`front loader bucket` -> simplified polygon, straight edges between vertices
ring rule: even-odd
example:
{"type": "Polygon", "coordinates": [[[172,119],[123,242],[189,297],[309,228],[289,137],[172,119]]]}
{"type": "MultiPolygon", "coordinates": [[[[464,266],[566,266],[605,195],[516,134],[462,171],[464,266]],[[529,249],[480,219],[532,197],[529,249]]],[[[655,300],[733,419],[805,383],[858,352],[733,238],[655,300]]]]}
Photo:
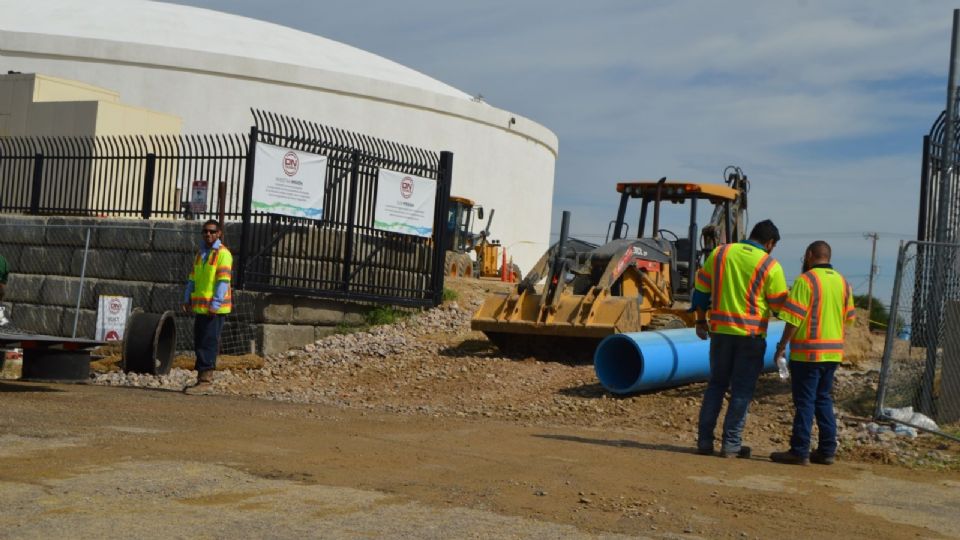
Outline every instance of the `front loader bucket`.
{"type": "Polygon", "coordinates": [[[541,308],[541,294],[491,293],[471,320],[471,329],[484,332],[495,345],[505,352],[541,356],[554,359],[584,356],[584,360],[591,359],[593,350],[602,338],[615,333],[639,331],[642,320],[636,298],[615,297],[593,298],[587,295],[562,295],[554,308],[541,308]]]}

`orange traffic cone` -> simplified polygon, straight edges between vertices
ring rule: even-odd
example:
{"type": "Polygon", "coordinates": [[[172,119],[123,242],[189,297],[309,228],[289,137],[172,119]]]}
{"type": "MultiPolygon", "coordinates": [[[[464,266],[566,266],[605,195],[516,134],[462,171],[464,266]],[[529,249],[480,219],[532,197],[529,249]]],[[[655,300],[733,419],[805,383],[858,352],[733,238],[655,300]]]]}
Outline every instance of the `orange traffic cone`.
{"type": "Polygon", "coordinates": [[[501,281],[505,282],[509,280],[507,278],[508,273],[507,264],[507,259],[506,250],[504,247],[502,250],[502,256],[501,277],[501,281]]]}

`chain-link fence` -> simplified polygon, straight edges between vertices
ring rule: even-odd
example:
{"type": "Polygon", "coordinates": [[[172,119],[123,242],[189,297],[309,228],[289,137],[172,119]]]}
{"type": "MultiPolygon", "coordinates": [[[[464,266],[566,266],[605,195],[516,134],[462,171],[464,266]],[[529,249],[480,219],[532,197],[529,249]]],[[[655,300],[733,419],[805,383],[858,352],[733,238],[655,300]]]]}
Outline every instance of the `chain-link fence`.
{"type": "MultiPolygon", "coordinates": [[[[193,316],[181,311],[186,282],[201,241],[201,222],[158,222],[44,217],[4,216],[0,218],[0,254],[8,261],[9,273],[3,307],[9,323],[0,330],[6,333],[24,333],[95,339],[103,339],[106,335],[98,335],[98,310],[102,323],[106,315],[99,307],[101,297],[128,297],[131,310],[158,313],[170,311],[176,314],[177,350],[189,354],[193,351],[193,316]]],[[[225,354],[245,354],[255,350],[256,331],[254,325],[255,297],[242,291],[233,291],[233,312],[227,317],[222,338],[221,351],[225,354]]],[[[234,236],[239,242],[239,225],[228,224],[224,240],[227,247],[234,236]]]]}
{"type": "Polygon", "coordinates": [[[876,415],[878,419],[893,420],[955,438],[960,434],[960,244],[940,244],[914,241],[902,244],[899,253],[877,398],[876,415]]]}

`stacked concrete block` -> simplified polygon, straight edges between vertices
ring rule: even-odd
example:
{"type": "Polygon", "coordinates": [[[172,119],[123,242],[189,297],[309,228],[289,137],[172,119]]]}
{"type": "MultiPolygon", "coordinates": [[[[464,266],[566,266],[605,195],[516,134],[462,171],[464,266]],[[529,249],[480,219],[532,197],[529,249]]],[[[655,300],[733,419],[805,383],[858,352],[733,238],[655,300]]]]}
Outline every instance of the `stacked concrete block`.
{"type": "MultiPolygon", "coordinates": [[[[147,221],[132,219],[41,217],[0,215],[0,250],[11,266],[6,298],[14,325],[28,332],[72,336],[76,320],[77,337],[94,337],[98,297],[105,295],[130,297],[133,308],[151,312],[175,311],[179,350],[192,351],[193,316],[179,313],[185,285],[199,244],[202,221],[147,221]],[[87,230],[91,232],[87,250],[87,230]]],[[[369,307],[329,300],[240,291],[234,291],[234,312],[227,318],[224,334],[224,354],[244,354],[250,351],[250,339],[257,339],[259,352],[270,354],[301,346],[335,332],[339,325],[362,324],[369,307]]],[[[298,227],[281,239],[272,258],[261,258],[259,269],[274,276],[272,285],[310,289],[326,287],[341,280],[346,239],[345,231],[298,227]]],[[[358,278],[378,284],[368,286],[367,292],[383,292],[377,286],[422,288],[429,268],[429,246],[396,238],[358,237],[353,270],[358,278]]],[[[225,243],[238,255],[242,228],[239,222],[225,225],[225,243]]],[[[270,226],[253,224],[254,233],[270,226]]]]}
{"type": "Polygon", "coordinates": [[[153,283],[140,281],[98,280],[93,293],[94,299],[94,308],[97,304],[100,296],[121,296],[131,298],[132,305],[132,309],[139,309],[152,312],[151,305],[152,293],[155,286],[153,283]]]}
{"type": "Polygon", "coordinates": [[[40,294],[40,303],[46,305],[76,307],[79,300],[81,308],[95,308],[97,300],[94,291],[97,285],[97,281],[92,279],[85,279],[81,282],[80,278],[50,275],[45,278],[40,294]]]}
{"type": "Polygon", "coordinates": [[[54,335],[67,336],[73,336],[74,325],[76,321],[76,337],[87,339],[95,339],[96,324],[97,314],[96,310],[84,309],[79,310],[79,317],[77,317],[77,310],[73,308],[64,308],[63,313],[60,331],[54,335]]]}

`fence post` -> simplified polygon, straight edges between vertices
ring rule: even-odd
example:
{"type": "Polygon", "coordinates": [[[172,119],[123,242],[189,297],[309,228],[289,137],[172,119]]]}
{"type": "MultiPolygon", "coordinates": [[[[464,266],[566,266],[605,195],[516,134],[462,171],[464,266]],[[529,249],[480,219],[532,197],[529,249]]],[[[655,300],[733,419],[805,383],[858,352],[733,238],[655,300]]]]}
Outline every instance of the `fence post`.
{"type": "Polygon", "coordinates": [[[874,418],[880,419],[886,394],[891,360],[896,330],[900,296],[907,250],[912,243],[901,241],[898,256],[892,295],[888,311],[889,315],[888,320],[880,372],[874,418]]]}
{"type": "Polygon", "coordinates": [[[355,221],[356,217],[357,195],[359,179],[360,151],[353,149],[351,159],[352,163],[351,167],[349,191],[346,242],[344,253],[344,262],[342,272],[342,282],[341,289],[345,292],[349,291],[351,269],[354,249],[355,221]]]}
{"type": "Polygon", "coordinates": [[[91,228],[87,228],[86,233],[86,237],[83,255],[77,299],[73,324],[72,337],[76,339],[81,304],[83,293],[83,288],[88,256],[90,249],[91,228]]]}
{"type": "Polygon", "coordinates": [[[445,273],[445,248],[447,241],[447,215],[449,211],[449,198],[451,189],[452,175],[453,153],[448,151],[441,151],[438,170],[438,181],[437,198],[435,206],[438,210],[435,214],[434,225],[434,248],[432,265],[431,282],[432,300],[435,307],[442,302],[445,273]]]}
{"type": "Polygon", "coordinates": [[[152,213],[153,195],[155,178],[156,160],[156,154],[149,152],[146,156],[146,162],[143,186],[143,191],[141,215],[143,219],[150,219],[152,213]]]}
{"type": "Polygon", "coordinates": [[[43,171],[44,157],[42,153],[35,154],[33,174],[30,207],[30,214],[34,215],[38,215],[40,206],[43,171]]]}
{"type": "Polygon", "coordinates": [[[251,240],[251,212],[254,177],[255,157],[256,145],[259,133],[257,126],[252,126],[250,130],[248,152],[246,160],[246,166],[243,189],[242,206],[242,218],[240,248],[237,262],[235,266],[237,271],[235,289],[243,289],[245,285],[245,273],[251,240]]]}

